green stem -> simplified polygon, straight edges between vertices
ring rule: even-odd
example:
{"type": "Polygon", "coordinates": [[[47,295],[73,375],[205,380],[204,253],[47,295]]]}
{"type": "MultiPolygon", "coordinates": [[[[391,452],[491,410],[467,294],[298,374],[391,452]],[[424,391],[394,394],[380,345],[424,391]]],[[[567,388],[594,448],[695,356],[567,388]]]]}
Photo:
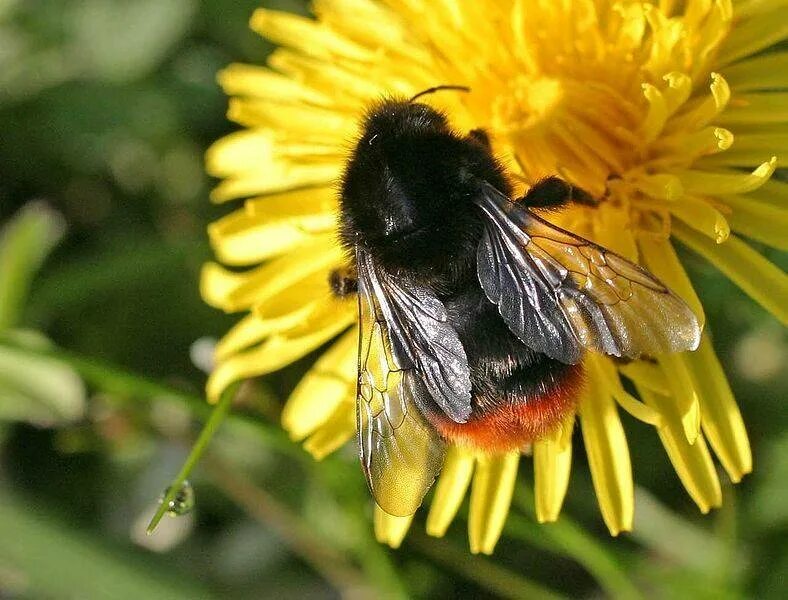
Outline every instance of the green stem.
{"type": "MultiPolygon", "coordinates": [[[[643,598],[643,595],[631,581],[619,563],[619,559],[604,545],[585,532],[580,526],[564,516],[554,523],[538,525],[527,518],[523,518],[515,514],[510,514],[505,531],[515,537],[554,552],[570,557],[584,567],[610,596],[617,598],[632,599],[643,598]]],[[[533,520],[535,513],[532,500],[533,494],[524,483],[519,483],[514,498],[514,505],[533,520]]]]}
{"type": "Polygon", "coordinates": [[[188,456],[181,469],[169,486],[156,512],[152,518],[146,530],[148,535],[152,534],[156,527],[194,468],[199,461],[214,435],[226,417],[238,388],[238,384],[234,384],[224,391],[219,401],[213,409],[209,418],[202,429],[188,456]]]}

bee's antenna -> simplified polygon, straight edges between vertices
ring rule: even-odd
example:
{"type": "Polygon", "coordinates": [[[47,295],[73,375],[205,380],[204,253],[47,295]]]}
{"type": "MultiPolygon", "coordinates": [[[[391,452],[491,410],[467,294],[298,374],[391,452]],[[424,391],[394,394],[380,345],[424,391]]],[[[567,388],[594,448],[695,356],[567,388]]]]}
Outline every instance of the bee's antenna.
{"type": "Polygon", "coordinates": [[[454,90],[461,91],[466,93],[470,92],[470,88],[468,86],[456,85],[441,85],[426,89],[418,93],[409,99],[409,103],[413,102],[420,97],[426,95],[434,93],[438,91],[447,90],[454,90]]]}

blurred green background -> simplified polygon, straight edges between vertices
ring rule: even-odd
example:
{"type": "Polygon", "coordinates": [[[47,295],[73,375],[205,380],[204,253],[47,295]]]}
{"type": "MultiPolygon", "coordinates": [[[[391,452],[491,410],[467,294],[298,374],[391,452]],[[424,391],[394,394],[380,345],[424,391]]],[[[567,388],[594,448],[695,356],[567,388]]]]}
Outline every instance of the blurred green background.
{"type": "MultiPolygon", "coordinates": [[[[192,478],[198,505],[187,517],[166,518],[153,537],[143,535],[158,496],[179,468],[209,411],[202,398],[206,349],[234,321],[200,302],[197,280],[201,263],[210,258],[204,227],[228,209],[209,205],[201,157],[210,143],[233,129],[224,116],[226,100],[215,82],[215,71],[233,61],[261,63],[272,47],[246,28],[258,0],[0,0],[0,473],[0,598],[369,598],[516,597],[787,598],[788,454],[785,330],[695,255],[684,255],[706,307],[714,338],[748,425],[755,455],[755,473],[733,488],[723,473],[725,505],[703,518],[680,485],[654,431],[625,415],[637,485],[636,532],[611,540],[599,516],[579,437],[565,514],[556,525],[536,526],[530,510],[531,465],[524,459],[511,518],[493,558],[470,556],[462,516],[442,541],[424,536],[422,512],[400,550],[392,552],[373,541],[370,501],[351,445],[318,465],[278,430],[278,414],[285,398],[314,356],[241,389],[239,403],[192,478]]],[[[305,2],[281,0],[263,4],[305,13],[305,2]]]]}

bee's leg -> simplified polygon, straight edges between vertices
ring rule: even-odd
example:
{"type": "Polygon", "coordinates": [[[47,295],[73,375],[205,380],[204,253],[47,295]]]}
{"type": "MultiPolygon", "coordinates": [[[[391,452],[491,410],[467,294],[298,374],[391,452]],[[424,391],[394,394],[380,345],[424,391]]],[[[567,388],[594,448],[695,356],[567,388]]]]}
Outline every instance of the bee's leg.
{"type": "Polygon", "coordinates": [[[358,289],[358,280],[355,270],[348,267],[341,268],[332,270],[329,274],[329,285],[333,295],[339,298],[344,298],[356,293],[358,289]]]}
{"type": "Polygon", "coordinates": [[[467,137],[479,143],[488,149],[491,149],[491,145],[489,135],[485,130],[481,128],[470,130],[467,137]]]}
{"type": "Polygon", "coordinates": [[[515,201],[529,208],[557,208],[572,202],[589,206],[597,206],[599,201],[581,188],[572,185],[556,176],[552,176],[541,180],[534,184],[523,197],[515,201]]]}

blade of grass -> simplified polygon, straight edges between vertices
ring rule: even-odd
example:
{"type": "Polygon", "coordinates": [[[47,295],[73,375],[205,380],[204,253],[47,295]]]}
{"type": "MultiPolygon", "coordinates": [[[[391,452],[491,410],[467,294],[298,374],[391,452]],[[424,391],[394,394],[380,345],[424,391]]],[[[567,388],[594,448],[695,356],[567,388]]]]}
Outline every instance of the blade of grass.
{"type": "Polygon", "coordinates": [[[219,401],[215,406],[201,431],[181,469],[167,489],[161,502],[146,529],[147,534],[151,535],[187,480],[191,472],[199,461],[217,430],[225,420],[237,391],[239,384],[230,386],[222,395],[219,401]]]}
{"type": "Polygon", "coordinates": [[[0,231],[0,332],[17,324],[26,299],[31,281],[47,255],[62,236],[64,225],[60,215],[39,202],[28,204],[0,231]]]}

